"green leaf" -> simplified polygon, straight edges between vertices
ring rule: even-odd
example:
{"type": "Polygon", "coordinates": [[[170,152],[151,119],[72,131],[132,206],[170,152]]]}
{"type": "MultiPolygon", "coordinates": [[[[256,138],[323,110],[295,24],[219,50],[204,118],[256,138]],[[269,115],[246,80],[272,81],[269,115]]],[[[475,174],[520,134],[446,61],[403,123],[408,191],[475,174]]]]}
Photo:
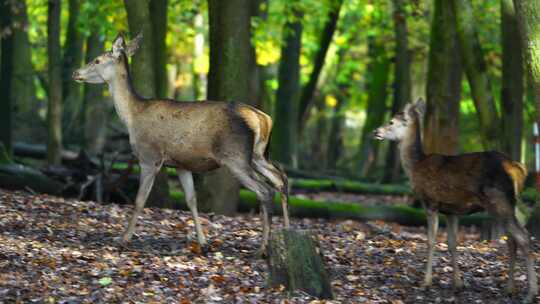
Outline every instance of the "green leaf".
{"type": "Polygon", "coordinates": [[[100,285],[105,287],[106,286],[110,285],[112,282],[112,278],[110,277],[104,277],[102,278],[98,281],[100,285]]]}

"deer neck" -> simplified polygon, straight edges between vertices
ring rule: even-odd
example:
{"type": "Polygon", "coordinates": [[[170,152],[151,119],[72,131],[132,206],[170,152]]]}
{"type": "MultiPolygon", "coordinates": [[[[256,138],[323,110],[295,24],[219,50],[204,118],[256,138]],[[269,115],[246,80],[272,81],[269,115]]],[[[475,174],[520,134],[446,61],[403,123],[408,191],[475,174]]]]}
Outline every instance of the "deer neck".
{"type": "Polygon", "coordinates": [[[139,96],[135,91],[132,85],[131,78],[127,62],[127,58],[123,56],[120,62],[116,63],[116,72],[112,78],[108,83],[109,89],[113,98],[115,109],[120,118],[126,125],[129,131],[130,131],[133,126],[133,119],[142,99],[139,96]]]}
{"type": "Polygon", "coordinates": [[[422,145],[421,133],[420,124],[418,118],[414,118],[414,120],[406,131],[405,137],[400,141],[399,145],[399,149],[401,161],[405,172],[410,179],[411,176],[411,171],[414,165],[418,162],[422,160],[425,156],[422,145]]]}

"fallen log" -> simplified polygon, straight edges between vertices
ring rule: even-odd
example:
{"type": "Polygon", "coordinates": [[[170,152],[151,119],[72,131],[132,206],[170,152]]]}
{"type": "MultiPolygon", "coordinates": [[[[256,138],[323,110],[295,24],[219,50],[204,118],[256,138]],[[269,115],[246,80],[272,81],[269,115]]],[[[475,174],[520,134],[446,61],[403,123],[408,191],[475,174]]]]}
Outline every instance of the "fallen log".
{"type": "MultiPolygon", "coordinates": [[[[426,223],[426,216],[424,210],[401,204],[391,205],[367,206],[351,202],[340,202],[318,201],[291,196],[289,199],[289,211],[291,216],[299,218],[352,219],[362,221],[374,221],[379,220],[387,222],[392,222],[407,226],[424,226],[426,223]]],[[[254,193],[246,190],[240,190],[239,212],[252,212],[258,210],[259,204],[254,193]]],[[[460,224],[468,226],[474,225],[479,226],[489,218],[486,213],[478,213],[460,217],[460,224]]],[[[171,196],[175,201],[179,203],[178,207],[187,211],[184,195],[181,191],[171,191],[171,196]]],[[[274,214],[278,215],[282,214],[278,197],[274,199],[274,214]]],[[[440,215],[439,220],[441,226],[444,226],[446,220],[444,215],[440,215]]]]}
{"type": "MultiPolygon", "coordinates": [[[[25,157],[39,159],[45,159],[47,155],[46,146],[41,144],[32,144],[20,142],[16,142],[13,146],[13,152],[15,156],[21,157],[25,157]]],[[[62,160],[74,160],[78,157],[78,153],[72,151],[66,150],[62,150],[61,154],[62,160]]]]}
{"type": "Polygon", "coordinates": [[[330,281],[322,256],[322,252],[316,235],[304,230],[298,231],[285,229],[273,233],[268,248],[268,280],[271,287],[285,286],[290,291],[301,290],[315,297],[322,299],[333,299],[330,281]]]}

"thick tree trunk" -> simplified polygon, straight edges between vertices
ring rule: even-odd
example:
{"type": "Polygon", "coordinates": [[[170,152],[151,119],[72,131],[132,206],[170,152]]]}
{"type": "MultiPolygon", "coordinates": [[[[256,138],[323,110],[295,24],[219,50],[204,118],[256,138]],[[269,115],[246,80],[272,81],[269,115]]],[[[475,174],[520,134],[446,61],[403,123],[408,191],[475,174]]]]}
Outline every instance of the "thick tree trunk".
{"type": "Polygon", "coordinates": [[[377,41],[376,37],[372,36],[368,38],[368,51],[370,59],[367,72],[368,73],[367,80],[368,101],[365,124],[362,128],[358,161],[359,161],[361,175],[364,177],[368,176],[373,166],[377,161],[379,142],[372,139],[372,131],[383,123],[387,108],[386,104],[388,93],[388,81],[390,70],[390,60],[387,55],[383,42],[377,41]]]}
{"type": "MultiPolygon", "coordinates": [[[[28,36],[28,21],[26,1],[12,2],[16,9],[13,13],[14,28],[13,37],[13,73],[11,85],[11,91],[17,93],[12,96],[14,105],[16,105],[16,112],[21,113],[35,112],[36,101],[34,81],[34,73],[31,58],[31,48],[28,36]]],[[[32,117],[38,117],[36,114],[32,117]]]]}
{"type": "MultiPolygon", "coordinates": [[[[522,44],[527,64],[528,80],[532,87],[535,106],[535,118],[536,122],[540,123],[540,2],[536,1],[514,0],[515,9],[522,39],[522,44]]],[[[537,201],[535,211],[529,220],[528,227],[538,238],[540,229],[540,202],[537,201]]],[[[540,189],[536,189],[538,193],[540,189]]]]}
{"type": "Polygon", "coordinates": [[[319,44],[319,48],[314,59],[313,69],[308,80],[307,84],[303,87],[299,103],[298,118],[298,125],[299,133],[301,133],[305,123],[307,120],[312,103],[313,97],[316,89],[317,83],[325,61],[326,55],[336,29],[343,0],[337,0],[331,3],[332,7],[329,11],[326,23],[321,33],[319,44]]]}
{"type": "Polygon", "coordinates": [[[296,155],[297,153],[297,133],[298,102],[300,86],[300,57],[302,32],[301,13],[291,4],[291,8],[293,11],[294,20],[288,20],[284,27],[283,45],[281,49],[281,59],[279,64],[278,79],[279,86],[276,95],[276,105],[274,118],[275,122],[272,137],[272,158],[282,163],[296,167],[297,163],[296,155]]]}
{"type": "Polygon", "coordinates": [[[457,32],[460,48],[460,53],[462,61],[471,89],[472,96],[476,109],[480,124],[483,145],[485,149],[498,149],[500,146],[500,128],[498,116],[488,74],[487,67],[476,29],[471,0],[452,0],[452,7],[455,18],[457,32]]]}
{"type": "Polygon", "coordinates": [[[430,153],[439,153],[451,155],[458,152],[459,144],[458,140],[459,130],[458,122],[459,118],[459,107],[462,75],[461,62],[459,55],[459,46],[450,2],[446,0],[434,0],[434,15],[432,20],[428,69],[427,100],[427,109],[424,121],[424,148],[430,153]]]}
{"type": "Polygon", "coordinates": [[[507,153],[515,160],[519,161],[521,158],[521,143],[523,132],[523,114],[524,80],[523,51],[521,44],[521,36],[512,0],[501,0],[501,20],[503,68],[502,69],[502,82],[501,103],[503,111],[501,116],[504,135],[502,150],[507,153]]]}
{"type": "MultiPolygon", "coordinates": [[[[230,0],[226,1],[216,0],[209,0],[210,54],[210,69],[208,77],[208,99],[225,101],[248,102],[250,61],[250,5],[249,0],[230,0]]],[[[207,174],[198,182],[199,198],[201,210],[214,212],[222,214],[231,214],[237,211],[239,185],[237,181],[228,170],[223,168],[207,174]]]]}
{"type": "Polygon", "coordinates": [[[63,111],[62,98],[62,60],[60,40],[60,26],[61,0],[48,0],[48,26],[47,30],[48,36],[48,64],[49,86],[47,117],[48,128],[47,149],[48,155],[47,160],[50,165],[61,164],[62,136],[62,115],[63,111]]]}
{"type": "MultiPolygon", "coordinates": [[[[132,37],[133,37],[142,32],[144,41],[140,46],[138,50],[133,57],[131,67],[133,84],[138,93],[146,97],[153,97],[157,94],[155,52],[157,48],[150,11],[149,0],[132,1],[126,0],[124,2],[127,13],[129,29],[132,37]]],[[[173,202],[169,198],[169,193],[168,178],[164,168],[156,177],[152,190],[148,199],[149,206],[166,207],[172,207],[173,202]]]]}
{"type": "MultiPolygon", "coordinates": [[[[407,16],[404,7],[404,0],[393,0],[394,10],[393,14],[394,24],[394,31],[396,43],[395,53],[394,86],[392,111],[392,115],[398,112],[402,108],[404,104],[411,101],[411,83],[410,60],[408,45],[408,32],[406,18],[407,16]]],[[[397,144],[393,141],[389,147],[389,151],[387,157],[387,166],[385,172],[384,181],[389,182],[395,181],[399,178],[401,167],[400,169],[399,153],[397,153],[397,144]]]]}
{"type": "Polygon", "coordinates": [[[152,0],[150,3],[150,13],[153,32],[154,55],[155,77],[155,97],[162,98],[168,98],[167,94],[168,92],[167,67],[167,50],[166,45],[167,21],[167,11],[168,0],[152,0]]]}
{"type": "MultiPolygon", "coordinates": [[[[92,84],[84,84],[84,98],[83,103],[84,115],[83,119],[84,133],[84,147],[87,152],[92,155],[96,155],[102,152],[105,145],[109,108],[109,100],[105,100],[103,93],[103,86],[92,84]]],[[[87,52],[86,57],[86,62],[88,63],[96,57],[103,53],[104,49],[104,44],[98,32],[94,32],[87,38],[86,47],[87,52]]]]}
{"type": "Polygon", "coordinates": [[[285,286],[289,291],[301,290],[315,297],[325,299],[332,299],[333,297],[329,275],[328,275],[317,236],[307,231],[282,230],[273,234],[270,244],[268,254],[269,284],[274,287],[281,285],[285,286]]]}
{"type": "Polygon", "coordinates": [[[69,140],[81,141],[83,138],[81,133],[82,131],[82,86],[71,79],[74,70],[80,67],[83,59],[83,54],[84,38],[82,34],[79,30],[78,24],[81,4],[80,0],[68,0],[69,17],[64,48],[62,79],[63,83],[62,85],[64,102],[63,125],[63,129],[66,130],[65,135],[66,141],[69,140]]]}
{"type": "MultiPolygon", "coordinates": [[[[13,35],[6,34],[4,35],[0,35],[0,53],[0,92],[2,92],[0,99],[0,144],[4,145],[7,152],[8,156],[12,156],[12,120],[13,106],[11,86],[12,76],[13,78],[14,39],[13,35]]],[[[8,28],[12,26],[12,11],[10,1],[4,0],[0,0],[0,28],[3,29],[8,28]]]]}

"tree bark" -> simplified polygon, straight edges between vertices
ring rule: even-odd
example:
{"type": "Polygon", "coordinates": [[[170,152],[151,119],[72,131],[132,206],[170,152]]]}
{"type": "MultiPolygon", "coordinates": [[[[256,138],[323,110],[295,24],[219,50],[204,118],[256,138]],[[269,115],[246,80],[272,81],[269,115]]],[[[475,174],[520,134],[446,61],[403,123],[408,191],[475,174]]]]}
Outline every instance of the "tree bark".
{"type": "Polygon", "coordinates": [[[326,55],[336,29],[343,1],[344,0],[336,0],[335,2],[331,2],[332,7],[328,13],[327,20],[322,31],[319,42],[319,48],[314,59],[313,69],[308,80],[307,84],[303,87],[299,103],[298,118],[298,125],[299,133],[301,133],[305,123],[307,120],[311,106],[317,83],[325,61],[326,55]]]}
{"type": "Polygon", "coordinates": [[[521,45],[521,37],[514,7],[512,0],[501,0],[501,21],[502,43],[502,82],[501,103],[503,111],[501,116],[504,133],[502,150],[512,157],[512,159],[519,161],[521,158],[521,143],[523,132],[523,109],[524,87],[524,78],[523,49],[521,45]]]}
{"type": "MultiPolygon", "coordinates": [[[[406,19],[407,15],[404,9],[404,0],[393,0],[394,10],[393,14],[394,24],[394,33],[396,42],[395,53],[394,86],[392,110],[392,115],[398,112],[406,103],[411,101],[411,83],[410,60],[408,45],[408,32],[406,19]]],[[[399,178],[401,167],[400,169],[399,153],[397,153],[397,144],[393,141],[389,147],[387,158],[385,173],[383,180],[387,182],[394,182],[399,178]]]]}
{"type": "MultiPolygon", "coordinates": [[[[4,145],[8,156],[12,156],[12,120],[13,106],[12,95],[13,95],[11,83],[13,75],[13,60],[14,56],[13,52],[14,48],[14,36],[8,32],[4,34],[0,34],[0,87],[0,92],[2,92],[0,103],[0,144],[4,145]]],[[[0,3],[0,28],[2,33],[4,29],[11,28],[13,19],[10,1],[6,0],[2,0],[0,3]]]]}
{"type": "MultiPolygon", "coordinates": [[[[156,48],[156,39],[154,36],[154,29],[150,12],[149,0],[143,0],[135,1],[125,0],[124,2],[127,14],[129,28],[132,38],[141,32],[144,39],[136,53],[133,55],[131,67],[133,84],[138,93],[146,97],[153,97],[157,95],[156,72],[155,54],[156,48]]],[[[169,193],[168,178],[164,167],[156,177],[152,190],[148,199],[149,206],[164,207],[172,207],[173,202],[169,198],[169,193]]]]}
{"type": "Polygon", "coordinates": [[[12,5],[16,6],[16,9],[13,13],[14,28],[13,35],[13,73],[11,87],[11,92],[17,92],[12,97],[16,112],[21,113],[27,113],[31,111],[35,111],[36,101],[34,81],[34,72],[31,59],[31,48],[28,36],[28,21],[26,1],[12,1],[12,5]]]}
{"type": "MultiPolygon", "coordinates": [[[[208,0],[209,9],[210,47],[210,69],[208,77],[208,100],[214,100],[243,102],[249,102],[249,60],[251,32],[250,27],[250,0],[230,0],[226,1],[216,0],[208,0]]],[[[221,168],[205,175],[197,184],[201,211],[211,211],[221,214],[232,214],[237,212],[239,184],[227,169],[221,168]]]]}
{"type": "Polygon", "coordinates": [[[61,0],[48,0],[48,26],[47,30],[48,36],[48,65],[49,87],[47,115],[48,130],[47,147],[48,156],[47,159],[49,165],[57,165],[61,163],[62,137],[62,114],[63,110],[62,99],[62,60],[60,40],[60,26],[61,0]]]}
{"type": "MultiPolygon", "coordinates": [[[[327,162],[326,167],[329,169],[337,169],[337,163],[343,152],[343,148],[344,144],[343,139],[343,127],[345,118],[345,114],[343,110],[345,103],[345,98],[342,94],[338,94],[337,103],[334,109],[333,114],[331,126],[329,135],[327,149],[327,162]]],[[[346,90],[346,88],[341,88],[338,90],[342,91],[346,90]]]]}
{"type": "Polygon", "coordinates": [[[278,77],[279,86],[276,95],[275,115],[274,116],[275,121],[272,138],[272,158],[286,165],[297,166],[297,133],[298,101],[300,86],[300,60],[302,29],[302,15],[295,6],[296,2],[290,5],[293,17],[286,22],[283,32],[283,45],[281,49],[281,59],[279,64],[278,77]]]}
{"type": "Polygon", "coordinates": [[[82,34],[79,30],[78,22],[80,13],[80,0],[69,0],[68,3],[69,16],[67,28],[66,37],[64,48],[62,79],[62,92],[64,100],[63,124],[63,128],[66,132],[65,136],[66,140],[72,139],[80,142],[83,137],[81,133],[83,129],[81,124],[82,118],[82,86],[71,79],[74,70],[80,67],[83,59],[83,54],[84,38],[82,34]]]}
{"type": "Polygon", "coordinates": [[[282,230],[273,234],[269,247],[268,258],[269,280],[271,286],[276,287],[280,285],[284,286],[290,291],[301,290],[315,297],[325,299],[332,299],[333,297],[329,275],[327,273],[317,236],[307,231],[282,230]]]}
{"type": "Polygon", "coordinates": [[[155,96],[159,98],[168,98],[167,93],[168,95],[167,65],[167,50],[166,45],[167,23],[167,11],[168,0],[150,0],[150,12],[153,34],[154,54],[155,78],[155,96]]]}
{"type": "Polygon", "coordinates": [[[372,131],[383,123],[385,114],[387,110],[388,81],[390,70],[390,60],[386,53],[384,43],[378,41],[376,37],[370,36],[368,39],[368,52],[370,59],[367,70],[367,81],[368,101],[366,113],[366,120],[362,128],[358,160],[359,161],[361,176],[364,177],[368,176],[373,166],[377,161],[379,142],[372,139],[372,131]]]}
{"type": "MultiPolygon", "coordinates": [[[[107,126],[107,119],[110,106],[107,103],[111,101],[105,99],[103,95],[103,86],[92,84],[84,84],[84,96],[83,103],[84,115],[83,119],[84,131],[84,148],[90,155],[96,155],[102,152],[105,145],[107,126]]],[[[87,38],[86,47],[86,64],[104,52],[104,44],[100,36],[99,32],[95,31],[87,38]]]]}
{"type": "Polygon", "coordinates": [[[462,61],[471,89],[471,93],[479,120],[483,145],[485,149],[498,149],[500,146],[500,128],[498,116],[486,65],[482,49],[475,26],[476,23],[474,19],[472,6],[470,0],[452,0],[452,6],[460,48],[460,53],[462,61]]]}
{"type": "Polygon", "coordinates": [[[459,144],[459,107],[462,75],[461,60],[459,53],[459,45],[450,2],[446,0],[434,0],[434,15],[432,20],[428,69],[428,81],[426,90],[427,104],[427,109],[424,121],[424,148],[430,153],[440,153],[450,155],[458,153],[459,144]]]}

